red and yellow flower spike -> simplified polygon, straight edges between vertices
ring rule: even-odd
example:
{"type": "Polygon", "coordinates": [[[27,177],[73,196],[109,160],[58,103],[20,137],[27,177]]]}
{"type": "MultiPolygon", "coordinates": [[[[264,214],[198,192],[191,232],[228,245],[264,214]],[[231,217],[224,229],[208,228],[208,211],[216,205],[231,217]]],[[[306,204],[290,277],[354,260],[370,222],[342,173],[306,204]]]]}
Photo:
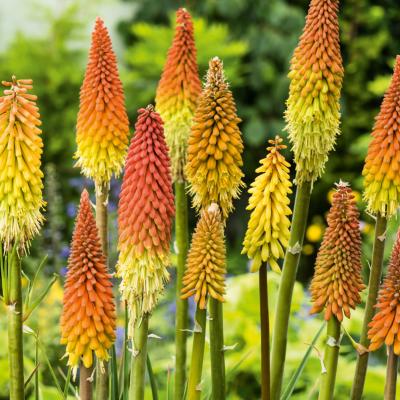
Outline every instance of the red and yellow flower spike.
{"type": "Polygon", "coordinates": [[[384,217],[389,217],[395,214],[400,204],[400,132],[400,56],[397,56],[393,75],[391,83],[385,95],[372,132],[372,140],[369,145],[363,172],[365,178],[364,183],[365,190],[364,196],[369,212],[380,215],[384,217]]]}
{"type": "Polygon", "coordinates": [[[282,144],[282,138],[276,136],[274,140],[269,140],[270,147],[267,147],[268,154],[267,157],[260,161],[261,166],[255,170],[258,175],[248,191],[251,195],[247,209],[252,211],[244,241],[243,246],[242,254],[247,254],[250,259],[252,259],[251,271],[254,272],[259,270],[263,262],[268,263],[275,272],[281,272],[277,260],[284,257],[284,250],[288,245],[290,230],[290,221],[288,217],[291,213],[289,196],[292,192],[289,171],[290,173],[290,165],[279,151],[288,147],[282,144]]]}
{"type": "Polygon", "coordinates": [[[182,299],[185,299],[193,295],[196,302],[200,309],[206,309],[208,296],[224,303],[226,264],[226,253],[224,237],[224,230],[220,211],[217,203],[212,203],[207,210],[203,210],[193,235],[192,242],[187,261],[187,269],[183,278],[182,299]]]}
{"type": "Polygon", "coordinates": [[[0,174],[0,239],[7,248],[17,241],[22,248],[28,246],[29,242],[38,231],[44,219],[41,210],[45,204],[42,198],[43,183],[42,182],[43,174],[41,170],[41,157],[43,146],[40,126],[41,124],[39,110],[36,104],[37,96],[27,93],[33,88],[31,79],[25,79],[17,80],[14,76],[11,82],[1,82],[5,87],[4,96],[0,97],[0,163],[2,167],[0,174]]]}
{"type": "Polygon", "coordinates": [[[111,278],[107,271],[106,260],[102,250],[95,219],[92,211],[88,192],[84,190],[81,196],[79,211],[76,219],[70,254],[68,261],[68,270],[66,279],[61,322],[61,344],[66,345],[66,356],[68,356],[68,365],[77,370],[80,360],[87,369],[93,365],[94,353],[99,361],[107,361],[109,357],[108,350],[115,340],[116,317],[111,278]]]}
{"type": "Polygon", "coordinates": [[[385,343],[388,346],[394,345],[394,354],[400,355],[400,229],[398,232],[389,263],[388,271],[380,290],[377,302],[375,306],[377,311],[369,325],[368,337],[370,341],[369,351],[375,351],[385,343]]]}
{"type": "Polygon", "coordinates": [[[359,218],[359,214],[352,190],[347,183],[339,182],[336,192],[333,196],[333,201],[327,217],[328,226],[325,232],[323,240],[317,256],[314,275],[310,287],[313,305],[310,314],[317,313],[326,307],[324,318],[328,321],[334,314],[339,321],[343,321],[343,314],[350,319],[350,309],[354,309],[361,301],[360,293],[365,287],[362,280],[361,271],[361,236],[359,218]]]}
{"type": "Polygon", "coordinates": [[[198,69],[192,19],[188,11],[181,7],[176,14],[176,25],[175,34],[172,45],[169,50],[166,63],[156,92],[156,108],[164,122],[164,130],[171,160],[173,181],[180,181],[184,180],[184,167],[186,163],[187,141],[190,133],[193,117],[201,90],[201,84],[198,69]]]}
{"type": "Polygon", "coordinates": [[[130,311],[131,329],[137,319],[146,313],[150,313],[156,304],[159,297],[169,276],[167,269],[170,261],[170,246],[172,223],[174,212],[174,201],[170,170],[170,163],[167,146],[164,137],[162,121],[159,114],[155,112],[153,106],[149,106],[145,109],[140,109],[135,128],[135,135],[132,140],[129,148],[122,185],[118,210],[119,241],[118,246],[120,253],[117,268],[117,273],[122,279],[120,287],[123,299],[127,302],[130,311]]]}
{"type": "Polygon", "coordinates": [[[221,209],[224,220],[233,208],[232,199],[239,197],[240,187],[244,185],[242,181],[243,173],[241,172],[243,144],[238,124],[242,121],[237,117],[235,103],[224,74],[222,62],[217,56],[210,61],[205,86],[200,97],[188,143],[188,161],[186,167],[186,173],[190,188],[190,192],[193,196],[193,204],[197,210],[208,207],[212,202],[217,203],[221,209]]]}
{"type": "Polygon", "coordinates": [[[340,106],[339,102],[343,76],[343,70],[340,46],[338,18],[339,0],[311,0],[304,30],[291,62],[289,97],[287,103],[286,118],[290,141],[293,145],[294,158],[296,163],[296,183],[313,182],[322,174],[329,153],[333,148],[339,131],[340,119],[340,106]]]}
{"type": "Polygon", "coordinates": [[[77,160],[76,165],[80,167],[84,175],[92,179],[98,184],[107,184],[113,174],[119,175],[123,166],[128,145],[129,123],[125,107],[125,102],[122,84],[119,77],[116,58],[108,32],[102,20],[98,16],[92,36],[92,41],[86,73],[80,93],[80,103],[77,126],[77,150],[75,156],[77,160]]]}

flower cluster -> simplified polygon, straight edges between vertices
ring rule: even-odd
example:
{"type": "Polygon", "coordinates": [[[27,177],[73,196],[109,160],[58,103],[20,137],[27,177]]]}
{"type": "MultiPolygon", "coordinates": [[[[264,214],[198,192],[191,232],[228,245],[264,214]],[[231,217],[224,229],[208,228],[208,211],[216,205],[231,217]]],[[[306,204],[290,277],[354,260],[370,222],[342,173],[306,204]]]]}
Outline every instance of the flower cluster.
{"type": "Polygon", "coordinates": [[[364,184],[365,188],[364,197],[367,203],[367,207],[370,212],[376,214],[389,217],[395,214],[400,204],[400,180],[399,176],[400,164],[400,155],[399,151],[400,145],[400,56],[397,56],[396,63],[391,83],[386,93],[374,126],[372,134],[372,140],[369,146],[364,168],[363,173],[365,179],[364,184]]]}
{"type": "Polygon", "coordinates": [[[313,182],[322,175],[329,151],[333,148],[339,131],[340,117],[340,109],[339,100],[343,77],[343,68],[340,50],[338,16],[339,0],[311,0],[304,30],[291,61],[289,97],[287,101],[286,121],[290,139],[293,145],[294,158],[296,163],[296,180],[298,184],[305,182],[313,182]]]}
{"type": "Polygon", "coordinates": [[[166,63],[157,89],[156,98],[156,108],[164,122],[164,130],[171,160],[173,180],[183,180],[184,176],[184,168],[186,161],[187,142],[191,128],[193,116],[201,90],[201,83],[199,78],[193,29],[193,25],[190,14],[187,10],[181,8],[177,11],[176,20],[176,30],[172,45],[169,50],[166,63]]]}
{"type": "Polygon", "coordinates": [[[239,196],[240,188],[243,184],[242,180],[243,174],[241,170],[243,145],[238,124],[241,120],[237,117],[235,102],[224,75],[222,61],[216,57],[210,61],[206,84],[202,92],[195,115],[191,133],[188,143],[188,160],[186,168],[187,178],[190,184],[190,191],[193,196],[193,204],[197,210],[207,207],[213,202],[217,203],[221,209],[224,220],[233,208],[232,200],[239,196]]]}
{"type": "Polygon", "coordinates": [[[255,172],[259,174],[253,182],[249,191],[251,195],[247,209],[252,211],[244,241],[242,253],[247,253],[248,257],[253,260],[251,268],[252,272],[259,270],[263,261],[268,263],[274,271],[280,271],[277,260],[284,257],[284,249],[288,246],[290,231],[290,222],[288,216],[291,215],[289,194],[292,193],[289,173],[290,165],[279,151],[287,147],[282,144],[282,139],[278,136],[273,140],[269,140],[270,147],[267,148],[268,153],[267,157],[260,161],[261,165],[255,172]]]}
{"type": "Polygon", "coordinates": [[[40,126],[41,124],[39,110],[36,104],[37,96],[28,93],[32,88],[32,80],[22,79],[18,81],[14,76],[11,82],[2,82],[5,87],[4,96],[0,97],[0,162],[1,166],[0,179],[0,239],[7,248],[17,241],[23,249],[38,231],[43,221],[43,217],[41,213],[44,203],[42,196],[43,183],[42,182],[43,174],[41,170],[41,156],[43,149],[40,126]]]}
{"type": "Polygon", "coordinates": [[[77,150],[75,156],[77,160],[76,166],[81,167],[83,174],[100,184],[109,182],[113,174],[119,175],[122,169],[128,144],[129,130],[129,123],[126,111],[122,84],[119,78],[116,57],[112,49],[112,44],[108,32],[101,19],[97,17],[92,37],[92,43],[85,78],[80,93],[80,103],[77,126],[77,150]]]}
{"type": "Polygon", "coordinates": [[[170,171],[170,162],[164,136],[161,118],[154,110],[152,105],[138,111],[138,119],[135,126],[135,135],[132,140],[129,148],[121,190],[118,211],[118,219],[119,239],[118,248],[120,252],[117,268],[118,275],[122,278],[120,288],[123,298],[127,303],[130,311],[131,327],[137,319],[146,313],[150,313],[156,304],[159,296],[169,276],[167,269],[169,262],[172,221],[174,214],[174,201],[170,171]]]}
{"type": "Polygon", "coordinates": [[[85,189],[81,196],[80,206],[76,220],[69,259],[67,277],[65,283],[65,288],[61,321],[61,343],[66,345],[66,354],[68,358],[68,365],[76,369],[81,361],[86,368],[92,367],[94,361],[93,352],[100,361],[107,361],[109,357],[108,351],[115,339],[116,316],[110,276],[107,271],[106,260],[102,250],[95,219],[92,211],[88,193],[85,189]]]}
{"type": "Polygon", "coordinates": [[[347,183],[340,182],[334,195],[332,205],[327,218],[328,226],[325,232],[323,240],[317,256],[315,271],[310,288],[313,305],[310,313],[320,312],[326,306],[325,319],[329,320],[334,314],[339,321],[343,321],[343,314],[350,319],[350,309],[354,307],[361,302],[360,293],[365,287],[362,280],[361,271],[361,236],[359,218],[359,214],[352,191],[347,183]]]}
{"type": "Polygon", "coordinates": [[[377,312],[369,324],[368,338],[370,339],[369,351],[373,351],[381,347],[383,343],[389,346],[393,345],[393,350],[396,355],[400,355],[400,337],[399,335],[400,329],[400,256],[400,231],[399,229],[390,260],[388,271],[380,290],[376,306],[377,312]]]}
{"type": "Polygon", "coordinates": [[[225,288],[226,260],[225,261],[226,254],[223,227],[220,210],[217,204],[213,203],[207,209],[202,211],[201,215],[193,235],[191,246],[188,256],[187,263],[187,269],[183,278],[182,299],[185,299],[193,295],[196,302],[200,309],[205,309],[207,304],[207,298],[210,296],[222,302],[224,301],[225,288]]]}

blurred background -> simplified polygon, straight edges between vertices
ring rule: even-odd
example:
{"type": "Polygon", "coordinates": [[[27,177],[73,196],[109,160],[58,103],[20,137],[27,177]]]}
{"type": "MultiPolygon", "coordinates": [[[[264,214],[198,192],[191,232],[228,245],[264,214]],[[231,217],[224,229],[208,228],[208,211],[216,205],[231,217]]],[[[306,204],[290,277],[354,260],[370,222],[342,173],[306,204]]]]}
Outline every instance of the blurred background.
{"type": "MultiPolygon", "coordinates": [[[[135,122],[137,109],[153,102],[156,88],[173,35],[174,13],[179,6],[186,6],[193,15],[200,73],[204,77],[209,59],[216,55],[222,59],[237,104],[245,146],[244,169],[247,187],[253,180],[259,160],[265,156],[267,140],[278,134],[285,136],[283,116],[288,90],[287,74],[290,59],[302,29],[308,0],[189,0],[185,1],[95,0],[19,0],[9,1],[1,0],[0,7],[0,80],[8,80],[13,73],[19,78],[33,78],[43,124],[46,215],[47,221],[40,236],[33,244],[30,256],[24,263],[27,284],[44,256],[49,255],[38,285],[45,287],[55,271],[60,275],[45,301],[27,323],[37,332],[46,349],[46,353],[60,380],[66,371],[63,349],[59,344],[59,319],[62,297],[62,288],[77,202],[83,186],[93,189],[90,182],[81,177],[78,169],[74,168],[75,126],[79,100],[79,89],[83,79],[95,16],[101,16],[109,28],[119,63],[131,125],[135,122]]],[[[345,77],[342,93],[342,132],[335,151],[330,156],[324,176],[314,185],[309,220],[293,305],[286,375],[289,379],[321,324],[319,317],[309,317],[308,284],[313,272],[313,265],[326,224],[325,217],[334,185],[340,179],[350,182],[356,194],[362,214],[363,257],[366,280],[372,247],[373,219],[363,212],[361,171],[374,118],[390,79],[395,57],[400,50],[400,8],[396,0],[348,0],[341,6],[340,21],[345,77]]],[[[259,399],[259,341],[257,276],[248,272],[248,261],[240,253],[248,216],[245,209],[248,199],[247,188],[235,205],[236,209],[227,223],[228,267],[228,294],[225,309],[225,336],[229,399],[259,399]]],[[[150,352],[162,399],[173,386],[173,352],[174,293],[172,280],[151,321],[151,331],[160,338],[151,339],[150,352]]],[[[312,355],[296,388],[293,399],[312,399],[316,397],[321,366],[318,351],[323,349],[321,341],[312,355]]],[[[349,340],[344,337],[338,377],[336,399],[348,399],[355,363],[356,353],[349,340]]],[[[382,399],[385,355],[383,350],[373,354],[366,386],[366,399],[382,399]]],[[[110,211],[111,271],[115,266],[117,231],[115,219],[120,181],[114,180],[111,186],[110,211]]],[[[42,399],[57,399],[54,381],[44,362],[41,366],[42,399]]],[[[7,398],[7,363],[6,346],[0,346],[0,398],[7,398]]],[[[35,346],[31,337],[26,335],[26,374],[31,373],[34,365],[35,346]]],[[[346,327],[356,341],[361,328],[362,314],[360,306],[346,327]]],[[[271,313],[280,276],[270,273],[271,313]]],[[[387,257],[390,252],[398,222],[395,218],[388,228],[387,257]]],[[[123,314],[121,309],[118,331],[117,352],[121,351],[123,336],[123,314]]],[[[0,343],[6,340],[4,313],[0,313],[0,343]]],[[[204,375],[205,394],[209,393],[209,377],[204,375]]],[[[192,211],[191,223],[194,228],[195,216],[192,211]]]]}

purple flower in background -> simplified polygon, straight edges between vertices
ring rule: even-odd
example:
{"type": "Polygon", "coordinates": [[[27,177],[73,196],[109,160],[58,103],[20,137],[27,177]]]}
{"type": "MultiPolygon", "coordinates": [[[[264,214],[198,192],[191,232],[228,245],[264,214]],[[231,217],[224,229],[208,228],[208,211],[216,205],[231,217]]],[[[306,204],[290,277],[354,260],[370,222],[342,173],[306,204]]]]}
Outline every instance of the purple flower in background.
{"type": "Polygon", "coordinates": [[[68,203],[67,206],[67,215],[70,217],[75,217],[76,215],[76,210],[77,212],[76,205],[73,203],[68,203]]]}
{"type": "Polygon", "coordinates": [[[64,259],[67,259],[69,256],[70,252],[70,248],[67,246],[63,246],[60,253],[60,257],[64,259]]]}
{"type": "Polygon", "coordinates": [[[117,356],[120,356],[122,353],[123,348],[124,344],[124,328],[120,326],[117,326],[116,331],[116,340],[115,344],[116,348],[116,352],[117,356]]]}
{"type": "Polygon", "coordinates": [[[67,267],[62,267],[60,271],[61,276],[65,277],[67,273],[67,267]]]}

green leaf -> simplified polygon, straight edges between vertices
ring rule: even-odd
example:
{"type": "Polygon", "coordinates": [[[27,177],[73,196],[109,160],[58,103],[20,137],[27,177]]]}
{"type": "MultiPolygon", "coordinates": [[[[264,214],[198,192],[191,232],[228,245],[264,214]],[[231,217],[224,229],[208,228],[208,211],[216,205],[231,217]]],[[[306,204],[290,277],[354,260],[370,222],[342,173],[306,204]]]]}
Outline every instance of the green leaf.
{"type": "Polygon", "coordinates": [[[314,337],[312,341],[309,345],[305,354],[299,366],[294,373],[281,397],[281,400],[289,400],[292,394],[297,382],[303,371],[310,355],[315,345],[325,326],[325,321],[319,329],[314,337]]]}

